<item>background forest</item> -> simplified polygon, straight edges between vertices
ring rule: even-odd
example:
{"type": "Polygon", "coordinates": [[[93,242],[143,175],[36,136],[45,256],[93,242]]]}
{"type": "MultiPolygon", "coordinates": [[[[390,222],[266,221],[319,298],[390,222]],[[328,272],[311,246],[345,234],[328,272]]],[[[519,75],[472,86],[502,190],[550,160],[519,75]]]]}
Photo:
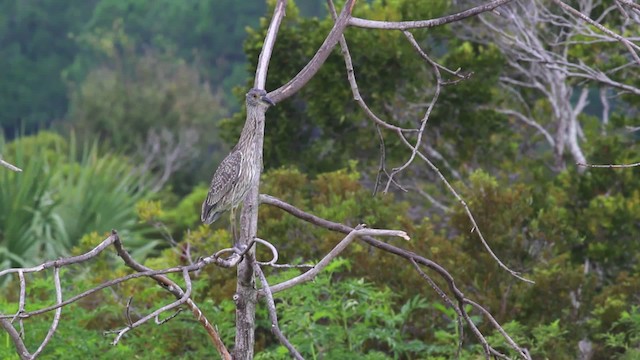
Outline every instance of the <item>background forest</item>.
{"type": "MultiPolygon", "coordinates": [[[[353,226],[362,223],[378,228],[404,229],[413,240],[402,245],[447,267],[466,296],[485,306],[534,359],[640,359],[640,177],[638,168],[604,169],[577,167],[575,162],[618,164],[638,162],[639,97],[630,92],[620,94],[608,87],[518,63],[516,50],[483,20],[471,19],[460,24],[415,31],[415,37],[439,63],[468,75],[468,79],[445,86],[427,124],[423,149],[468,203],[491,247],[504,262],[536,283],[523,283],[502,270],[481,246],[463,209],[430,169],[416,163],[398,176],[386,192],[387,178],[380,178],[380,139],[377,131],[353,101],[339,49],[335,49],[315,78],[298,94],[267,112],[261,193],[273,195],[321,217],[353,226]],[[580,126],[563,145],[555,135],[562,122],[562,105],[580,126]],[[550,80],[564,98],[525,85],[550,80]]],[[[242,104],[263,40],[271,5],[260,1],[208,0],[50,0],[32,1],[0,0],[0,155],[23,170],[20,174],[0,168],[0,269],[36,265],[46,260],[87,251],[116,229],[136,258],[158,268],[184,264],[231,244],[227,217],[208,227],[200,225],[200,207],[215,167],[237,139],[244,120],[242,104]]],[[[276,294],[282,329],[307,359],[453,359],[459,343],[456,315],[410,266],[357,243],[314,282],[276,294]]],[[[102,333],[126,323],[124,307],[131,295],[134,316],[147,313],[170,297],[147,279],[137,279],[93,295],[71,307],[42,358],[161,358],[199,359],[216,355],[203,330],[185,313],[161,326],[148,325],[130,332],[118,346],[110,346],[111,337],[102,333]]],[[[363,95],[376,111],[394,123],[415,125],[434,92],[434,76],[400,33],[349,28],[346,32],[363,95]]],[[[289,4],[272,58],[266,89],[277,88],[299,71],[318,48],[333,24],[323,2],[300,1],[289,4]]],[[[265,206],[260,209],[259,235],[277,245],[283,262],[304,263],[317,260],[343,238],[265,206]]],[[[228,343],[233,343],[235,270],[211,267],[194,278],[194,297],[228,343]]],[[[626,48],[608,43],[547,44],[541,51],[605,68],[613,81],[637,89],[640,85],[638,66],[624,68],[626,48]]],[[[450,1],[377,0],[359,5],[357,15],[372,19],[399,20],[432,18],[453,12],[450,1]]],[[[114,255],[102,255],[100,259],[64,272],[64,287],[81,291],[127,271],[114,255]]],[[[260,309],[256,359],[287,359],[289,354],[272,336],[265,309],[260,309]]],[[[53,285],[44,273],[30,280],[27,309],[54,303],[53,285]]],[[[1,277],[0,313],[17,311],[17,278],[1,277]]],[[[412,153],[396,139],[384,139],[386,168],[400,167],[412,153]]],[[[27,319],[26,343],[37,344],[46,333],[51,317],[27,319]]],[[[466,332],[460,359],[483,359],[482,347],[466,332]]],[[[558,30],[549,24],[528,28],[544,43],[558,30]]],[[[19,359],[9,340],[0,342],[0,359],[19,359]]],[[[274,270],[267,275],[275,279],[297,271],[274,270]]],[[[478,316],[478,327],[490,329],[478,316]]]]}

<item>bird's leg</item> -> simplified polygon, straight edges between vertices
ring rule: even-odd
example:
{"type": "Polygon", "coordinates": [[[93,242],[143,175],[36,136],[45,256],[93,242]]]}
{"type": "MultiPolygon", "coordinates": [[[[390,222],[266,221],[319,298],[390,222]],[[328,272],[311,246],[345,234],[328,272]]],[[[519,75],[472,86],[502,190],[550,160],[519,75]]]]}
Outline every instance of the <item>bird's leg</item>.
{"type": "Polygon", "coordinates": [[[237,244],[239,240],[239,235],[237,231],[237,224],[236,211],[236,207],[232,207],[230,210],[230,218],[231,234],[233,238],[234,244],[237,244]]]}

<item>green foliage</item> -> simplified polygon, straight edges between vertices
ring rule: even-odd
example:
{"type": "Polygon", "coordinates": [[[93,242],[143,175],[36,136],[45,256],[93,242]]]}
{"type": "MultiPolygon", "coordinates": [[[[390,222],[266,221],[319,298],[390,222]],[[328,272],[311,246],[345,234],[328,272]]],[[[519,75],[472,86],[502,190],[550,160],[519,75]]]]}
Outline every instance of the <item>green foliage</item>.
{"type": "Polygon", "coordinates": [[[113,229],[118,229],[131,246],[141,251],[138,255],[143,255],[155,245],[144,238],[144,228],[137,225],[134,216],[134,204],[146,194],[140,185],[144,177],[132,175],[132,170],[126,158],[99,154],[95,146],[77,149],[74,140],[68,143],[58,136],[43,131],[37,135],[18,139],[7,145],[7,151],[24,171],[20,173],[5,171],[0,172],[0,205],[3,209],[0,213],[0,244],[2,249],[1,262],[4,266],[26,266],[67,254],[83,235],[96,231],[103,233],[113,229]]]}
{"type": "MultiPolygon", "coordinates": [[[[179,234],[188,230],[188,229],[197,227],[200,223],[200,214],[202,202],[203,202],[207,195],[208,187],[202,186],[194,187],[191,192],[180,199],[180,201],[169,208],[164,210],[158,217],[159,220],[168,225],[174,234],[179,234]]],[[[224,223],[224,217],[218,221],[224,223]]]]}
{"type": "MultiPolygon", "coordinates": [[[[530,330],[525,326],[517,321],[513,321],[503,324],[503,328],[516,343],[527,348],[531,356],[535,359],[574,359],[575,349],[567,349],[562,346],[566,340],[568,331],[564,329],[559,320],[555,320],[547,324],[542,323],[534,327],[530,330]]],[[[498,331],[494,331],[493,335],[486,337],[490,344],[494,344],[495,348],[513,358],[519,357],[514,350],[510,348],[504,337],[498,331]]]]}
{"type": "MultiPolygon", "coordinates": [[[[146,314],[174,300],[166,291],[150,280],[129,281],[121,287],[96,293],[63,310],[62,319],[52,340],[39,358],[46,359],[106,359],[123,358],[164,359],[168,358],[191,359],[211,358],[218,355],[202,327],[194,321],[192,314],[188,311],[184,311],[175,318],[159,327],[152,322],[135,329],[125,336],[116,347],[111,344],[115,334],[105,334],[105,331],[123,328],[128,323],[125,314],[126,298],[133,295],[131,315],[135,322],[141,314],[146,314]],[[172,333],[170,338],[165,336],[172,333]]],[[[79,293],[97,284],[103,276],[110,279],[115,275],[123,275],[122,263],[117,267],[103,265],[108,259],[104,255],[90,265],[94,271],[88,281],[77,269],[62,272],[62,286],[66,295],[79,293]],[[98,272],[94,266],[103,267],[98,272]]],[[[26,276],[29,286],[27,310],[32,310],[52,305],[55,301],[55,292],[52,279],[46,275],[26,276]]],[[[216,324],[226,343],[231,343],[233,332],[233,303],[229,300],[224,304],[218,306],[209,301],[202,301],[198,303],[203,312],[216,324]]],[[[53,313],[25,320],[25,342],[29,350],[34,351],[49,330],[53,313]]],[[[0,312],[7,314],[17,310],[17,280],[8,286],[10,296],[0,298],[0,312]]],[[[18,358],[10,340],[0,342],[0,358],[6,359],[18,358]]]]}
{"type": "MultiPolygon", "coordinates": [[[[336,260],[323,275],[317,277],[314,282],[301,285],[276,295],[279,312],[279,320],[281,329],[305,358],[350,359],[386,359],[390,353],[393,358],[412,358],[428,354],[429,345],[423,341],[414,339],[412,335],[412,328],[419,325],[412,321],[414,314],[428,308],[429,304],[422,297],[415,297],[409,300],[398,309],[396,305],[397,297],[387,288],[380,289],[372,284],[359,279],[349,279],[341,281],[335,281],[337,271],[346,265],[345,260],[336,260]]],[[[282,345],[276,345],[256,355],[256,359],[288,359],[289,355],[282,345]]],[[[275,278],[281,280],[295,276],[296,271],[289,271],[275,278]]],[[[455,345],[447,350],[455,351],[455,345]]]]}
{"type": "Polygon", "coordinates": [[[636,359],[640,354],[638,348],[640,344],[640,309],[637,305],[631,308],[631,310],[622,312],[619,319],[612,324],[611,331],[601,335],[599,338],[605,341],[605,347],[618,351],[622,348],[622,352],[615,358],[620,359],[636,359]]]}
{"type": "Polygon", "coordinates": [[[55,211],[58,202],[54,199],[51,189],[51,184],[54,174],[46,169],[50,166],[44,157],[33,157],[27,162],[19,148],[14,152],[16,164],[24,170],[20,174],[9,171],[0,171],[0,208],[0,250],[0,263],[3,268],[34,265],[41,257],[52,257],[62,255],[69,244],[69,239],[62,223],[61,218],[55,211]]]}

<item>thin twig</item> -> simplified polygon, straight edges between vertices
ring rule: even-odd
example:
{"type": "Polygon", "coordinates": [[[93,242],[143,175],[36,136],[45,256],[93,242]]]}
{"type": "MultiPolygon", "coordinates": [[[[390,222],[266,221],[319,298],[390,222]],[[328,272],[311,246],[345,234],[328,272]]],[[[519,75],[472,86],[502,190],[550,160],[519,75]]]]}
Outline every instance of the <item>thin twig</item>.
{"type": "Polygon", "coordinates": [[[355,0],[347,0],[344,5],[342,11],[335,22],[333,27],[318,50],[313,57],[295,77],[279,88],[267,94],[271,100],[277,103],[291,96],[301,89],[317,72],[325,61],[339,40],[348,24],[353,8],[355,4],[355,0]]]}
{"type": "Polygon", "coordinates": [[[421,269],[419,265],[414,259],[410,259],[411,263],[421,276],[422,278],[426,280],[433,289],[438,293],[445,303],[457,313],[456,321],[458,329],[458,346],[456,352],[456,358],[459,358],[463,343],[464,335],[464,329],[462,321],[463,316],[462,312],[453,302],[443,290],[436,284],[434,280],[421,269]]]}
{"type": "Polygon", "coordinates": [[[31,355],[25,345],[20,333],[16,330],[8,319],[0,319],[0,325],[7,333],[11,339],[21,360],[30,360],[32,359],[31,355]]]}
{"type": "Polygon", "coordinates": [[[430,28],[454,22],[477,15],[481,13],[491,11],[500,6],[510,2],[513,0],[494,0],[494,1],[454,14],[438,18],[428,20],[408,21],[395,22],[370,20],[353,17],[349,22],[350,26],[373,29],[396,30],[406,30],[420,28],[430,28]]]}
{"type": "Polygon", "coordinates": [[[629,51],[629,52],[638,65],[640,65],[640,57],[637,52],[640,48],[639,46],[630,41],[624,37],[610,30],[601,24],[593,20],[588,16],[582,13],[571,6],[567,4],[560,0],[551,0],[556,4],[566,11],[578,17],[584,21],[597,28],[601,31],[610,36],[621,42],[629,51]]]}
{"type": "Polygon", "coordinates": [[[121,338],[129,331],[135,328],[156,317],[161,313],[175,308],[185,303],[189,300],[191,293],[192,288],[192,284],[189,273],[185,268],[183,271],[183,277],[185,281],[186,285],[186,290],[181,298],[177,300],[172,303],[162,307],[158,309],[144,317],[122,329],[118,331],[118,334],[115,338],[112,343],[114,345],[118,344],[121,338]]]}
{"type": "Polygon", "coordinates": [[[288,349],[291,356],[296,359],[301,360],[305,360],[302,356],[288,340],[284,335],[279,327],[275,302],[270,287],[264,274],[258,263],[256,261],[255,267],[256,273],[260,279],[265,296],[269,317],[271,321],[271,329],[278,339],[279,339],[280,343],[288,349]]]}
{"type": "Polygon", "coordinates": [[[423,59],[431,65],[436,78],[436,89],[432,99],[429,104],[422,119],[420,121],[420,126],[415,144],[415,145],[412,149],[411,155],[403,165],[397,168],[394,168],[390,175],[386,186],[384,192],[387,193],[392,180],[394,176],[409,166],[414,160],[420,144],[422,143],[422,137],[423,137],[427,122],[440,95],[442,83],[442,79],[441,74],[436,62],[431,59],[422,49],[410,32],[405,30],[403,33],[413,47],[423,59]]]}
{"type": "Polygon", "coordinates": [[[259,238],[254,238],[255,241],[264,245],[268,247],[272,253],[272,255],[273,255],[271,260],[267,262],[263,262],[257,261],[258,264],[261,265],[271,266],[275,264],[276,264],[277,261],[279,256],[276,247],[267,241],[259,238]]]}
{"type": "Polygon", "coordinates": [[[261,52],[259,56],[254,83],[254,88],[260,89],[264,89],[268,70],[268,68],[278,31],[283,18],[286,15],[285,12],[287,0],[278,0],[275,6],[273,15],[267,31],[261,52]]]}
{"type": "MultiPolygon", "coordinates": [[[[478,234],[481,241],[484,246],[489,253],[499,265],[513,276],[525,282],[534,283],[531,281],[521,276],[516,272],[507,267],[494,253],[484,238],[478,227],[474,217],[466,203],[455,190],[436,166],[423,154],[418,150],[418,146],[413,146],[406,138],[401,128],[396,128],[395,130],[399,137],[409,148],[412,152],[412,158],[407,162],[410,162],[416,154],[425,161],[433,171],[435,171],[450,191],[463,206],[469,218],[478,234]]],[[[369,108],[359,94],[357,84],[353,75],[353,69],[349,50],[344,36],[340,36],[340,43],[347,70],[348,78],[356,101],[365,112],[369,118],[384,126],[389,124],[378,118],[369,108]]],[[[432,101],[422,121],[421,128],[417,130],[419,139],[421,139],[421,135],[429,115],[435,103],[436,102],[432,101]]],[[[418,45],[416,49],[424,59],[433,65],[435,62],[431,60],[418,45]]],[[[415,48],[417,44],[411,35],[405,32],[405,34],[415,48]]],[[[335,15],[335,11],[332,5],[332,1],[328,0],[329,2],[330,11],[335,15]]],[[[440,74],[438,68],[435,67],[436,75],[440,74]]]]}
{"type": "Polygon", "coordinates": [[[624,164],[595,164],[577,163],[576,165],[583,167],[600,168],[628,168],[640,166],[640,162],[636,162],[638,163],[624,164]]]}
{"type": "MultiPolygon", "coordinates": [[[[459,304],[458,307],[461,311],[467,323],[473,323],[464,310],[461,303],[467,299],[462,292],[456,285],[453,277],[448,271],[438,264],[417,254],[378,240],[371,236],[365,235],[357,238],[366,243],[379,249],[417,263],[434,271],[445,281],[459,304]]],[[[321,218],[301,210],[296,207],[270,195],[260,194],[261,203],[277,207],[296,217],[315,225],[334,231],[348,234],[352,233],[355,229],[348,226],[321,218]]],[[[470,325],[472,331],[481,343],[485,344],[487,341],[475,325],[470,325]]],[[[513,348],[521,354],[527,354],[526,350],[516,345],[513,348]]],[[[498,352],[494,352],[490,346],[482,346],[496,356],[500,356],[498,352]]],[[[530,357],[520,355],[525,359],[530,359],[530,357]]],[[[497,322],[494,326],[500,326],[497,322]]]]}
{"type": "MultiPolygon", "coordinates": [[[[525,282],[533,284],[534,282],[521,276],[518,272],[512,270],[503,263],[495,254],[485,239],[477,224],[476,220],[467,204],[449,182],[440,171],[425,155],[418,151],[418,156],[434,171],[449,190],[463,207],[472,225],[472,231],[477,233],[480,240],[484,247],[490,255],[498,264],[502,268],[513,276],[525,282]]],[[[413,145],[400,133],[401,140],[409,147],[413,145]]]]}
{"type": "Polygon", "coordinates": [[[0,165],[1,165],[13,171],[18,172],[22,172],[22,169],[19,168],[14,165],[11,164],[5,161],[1,158],[0,159],[0,165]]]}
{"type": "MultiPolygon", "coordinates": [[[[186,303],[195,318],[205,329],[221,357],[225,360],[231,360],[232,358],[215,327],[209,321],[204,314],[193,300],[188,299],[186,303]]],[[[117,233],[113,229],[112,234],[115,238],[114,245],[119,256],[122,258],[126,265],[139,272],[151,271],[151,269],[144,266],[133,259],[130,255],[124,248],[117,233]]],[[[158,284],[169,291],[177,298],[181,298],[184,292],[178,285],[167,277],[162,275],[152,275],[151,277],[158,282],[158,284]]],[[[193,266],[199,263],[206,264],[218,261],[224,265],[225,261],[214,256],[201,260],[190,266],[193,266]]]]}
{"type": "MultiPolygon", "coordinates": [[[[334,259],[343,251],[347,248],[350,243],[358,237],[367,236],[388,236],[401,237],[409,241],[409,237],[404,231],[380,229],[368,229],[363,225],[359,225],[348,233],[346,237],[342,240],[310,270],[298,276],[275,285],[271,286],[270,290],[274,293],[290,288],[294,286],[313,279],[334,259]]],[[[259,294],[264,295],[264,290],[262,289],[259,294]]]]}
{"type": "MultiPolygon", "coordinates": [[[[363,99],[360,93],[358,85],[356,80],[355,73],[350,53],[347,45],[345,36],[341,34],[339,41],[344,59],[347,72],[347,76],[352,92],[353,98],[363,110],[367,113],[368,117],[378,125],[388,130],[408,132],[416,132],[418,129],[406,129],[388,123],[383,120],[373,113],[363,99]]],[[[331,15],[336,23],[337,25],[338,17],[332,0],[327,0],[331,15]]]]}
{"type": "MultiPolygon", "coordinates": [[[[56,309],[52,323],[47,334],[42,342],[36,351],[32,354],[31,358],[34,359],[43,351],[45,346],[50,342],[56,330],[60,320],[62,308],[60,307],[56,309]]],[[[56,297],[56,303],[59,304],[62,302],[62,292],[60,280],[60,268],[55,266],[53,270],[54,276],[54,282],[56,297]]]]}

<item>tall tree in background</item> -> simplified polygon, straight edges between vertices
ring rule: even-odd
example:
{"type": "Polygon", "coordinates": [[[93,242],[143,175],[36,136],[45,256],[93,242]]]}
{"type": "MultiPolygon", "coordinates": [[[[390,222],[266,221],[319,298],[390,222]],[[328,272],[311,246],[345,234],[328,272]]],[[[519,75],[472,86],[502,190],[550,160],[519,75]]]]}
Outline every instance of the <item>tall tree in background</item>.
{"type": "MultiPolygon", "coordinates": [[[[627,113],[622,104],[613,109],[610,102],[618,94],[626,93],[638,96],[640,92],[638,85],[640,59],[637,37],[623,38],[618,34],[638,34],[640,30],[640,16],[632,5],[626,11],[622,2],[608,5],[599,1],[584,0],[575,2],[576,10],[558,1],[537,0],[526,2],[515,2],[503,7],[499,15],[487,14],[478,17],[476,26],[460,24],[466,38],[499,47],[506,60],[507,67],[501,72],[500,83],[505,95],[495,111],[510,116],[533,128],[548,146],[554,149],[555,167],[560,170],[566,165],[564,155],[569,153],[574,162],[585,164],[587,159],[581,143],[588,140],[581,119],[590,100],[599,102],[601,111],[597,113],[601,120],[603,129],[608,126],[611,110],[627,113]],[[595,19],[590,23],[584,20],[582,16],[595,19]],[[600,95],[590,98],[590,92],[600,95]]],[[[591,132],[591,136],[600,136],[602,132],[591,132]]]]}

